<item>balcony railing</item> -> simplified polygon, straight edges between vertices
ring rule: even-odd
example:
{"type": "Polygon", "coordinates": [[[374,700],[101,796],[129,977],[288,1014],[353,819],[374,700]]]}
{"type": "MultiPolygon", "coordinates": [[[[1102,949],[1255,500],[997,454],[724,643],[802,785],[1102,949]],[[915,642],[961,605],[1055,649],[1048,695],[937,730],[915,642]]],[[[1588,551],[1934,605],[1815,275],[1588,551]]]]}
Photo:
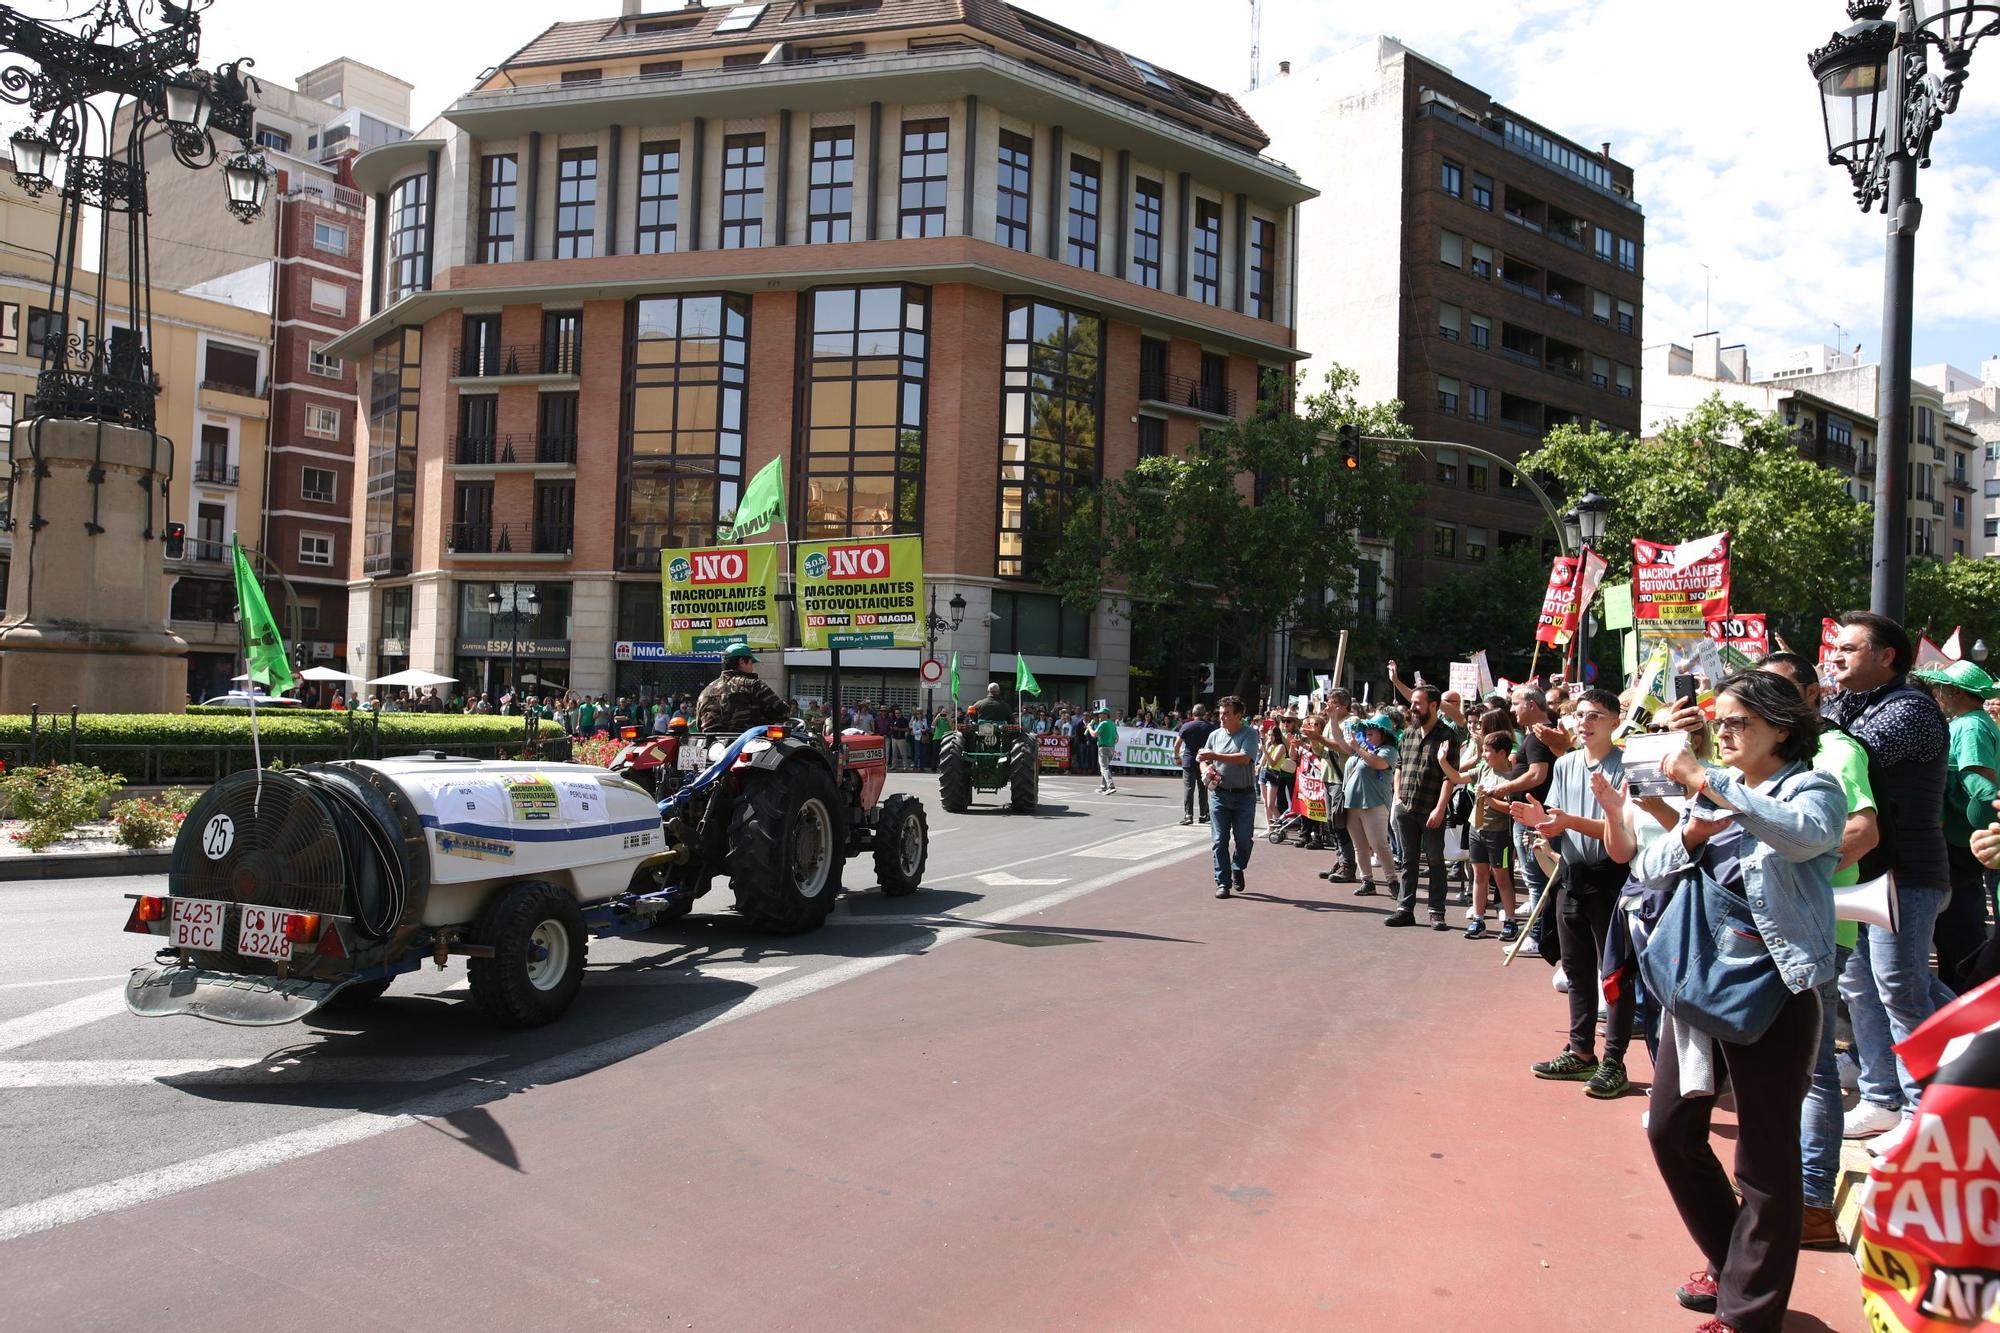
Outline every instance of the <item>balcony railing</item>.
{"type": "Polygon", "coordinates": [[[201,459],[196,462],[194,475],[197,482],[214,485],[235,486],[239,484],[240,467],[215,460],[201,459]]]}
{"type": "Polygon", "coordinates": [[[517,376],[574,376],[580,373],[582,347],[580,338],[573,338],[551,343],[473,345],[461,347],[457,359],[457,376],[463,378],[475,378],[517,376]]]}
{"type": "Polygon", "coordinates": [[[1518,363],[1531,367],[1538,368],[1542,367],[1542,359],[1538,355],[1508,347],[1503,345],[1500,349],[1501,354],[1505,357],[1518,363]]]}
{"type": "Polygon", "coordinates": [[[260,397],[261,393],[257,385],[225,380],[217,380],[203,379],[198,386],[203,390],[250,397],[260,397]]]}
{"type": "Polygon", "coordinates": [[[574,465],[576,458],[576,437],[572,435],[541,435],[530,433],[507,433],[492,435],[451,436],[451,455],[455,464],[471,466],[543,465],[548,466],[574,465]]]}
{"type": "Polygon", "coordinates": [[[1519,280],[1506,276],[1504,270],[1499,280],[1502,286],[1514,292],[1540,300],[1543,296],[1542,291],[1519,280]]]}
{"type": "Polygon", "coordinates": [[[186,555],[188,559],[199,562],[222,563],[227,557],[230,549],[227,545],[219,541],[189,540],[186,544],[186,555]]]}
{"type": "Polygon", "coordinates": [[[1546,233],[1549,238],[1571,249],[1581,252],[1585,249],[1584,241],[1579,237],[1558,229],[1552,226],[1546,233]]]}
{"type": "Polygon", "coordinates": [[[1496,424],[1503,429],[1520,434],[1539,438],[1544,432],[1541,426],[1502,416],[1498,418],[1496,424]]]}
{"type": "Polygon", "coordinates": [[[569,554],[574,548],[574,526],[546,524],[517,526],[505,524],[460,522],[450,525],[450,549],[458,555],[569,554]]]}
{"type": "Polygon", "coordinates": [[[1236,394],[1223,386],[1206,383],[1197,378],[1141,370],[1139,395],[1142,400],[1191,409],[1210,414],[1234,417],[1236,413],[1236,394]]]}

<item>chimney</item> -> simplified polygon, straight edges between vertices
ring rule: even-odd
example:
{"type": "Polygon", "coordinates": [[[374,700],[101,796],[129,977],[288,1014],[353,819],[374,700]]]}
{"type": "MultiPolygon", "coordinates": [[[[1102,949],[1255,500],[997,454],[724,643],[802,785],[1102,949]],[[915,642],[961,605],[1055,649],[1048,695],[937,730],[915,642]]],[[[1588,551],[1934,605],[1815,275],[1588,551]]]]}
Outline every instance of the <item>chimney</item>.
{"type": "Polygon", "coordinates": [[[1608,141],[1601,142],[1601,157],[1608,163],[1612,158],[1612,144],[1608,141]]]}
{"type": "Polygon", "coordinates": [[[633,17],[643,13],[643,0],[622,0],[622,17],[633,17]]]}
{"type": "Polygon", "coordinates": [[[1719,354],[1719,365],[1726,373],[1726,378],[1737,383],[1747,383],[1750,379],[1747,362],[1747,349],[1743,344],[1739,344],[1721,350],[1719,354]]]}
{"type": "Polygon", "coordinates": [[[1291,61],[1282,59],[1279,63],[1279,77],[1289,77],[1291,70],[1291,61]]]}
{"type": "Polygon", "coordinates": [[[1720,348],[1719,333],[1705,332],[1695,336],[1693,340],[1693,359],[1692,372],[1695,377],[1710,380],[1720,380],[1720,348]]]}

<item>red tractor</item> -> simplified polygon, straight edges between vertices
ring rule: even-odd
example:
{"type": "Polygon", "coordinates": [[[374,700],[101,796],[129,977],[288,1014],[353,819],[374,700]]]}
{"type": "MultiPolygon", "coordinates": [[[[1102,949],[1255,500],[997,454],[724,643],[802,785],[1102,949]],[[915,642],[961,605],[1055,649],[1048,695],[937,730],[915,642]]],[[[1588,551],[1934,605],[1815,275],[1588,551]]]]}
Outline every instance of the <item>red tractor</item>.
{"type": "Polygon", "coordinates": [[[872,850],[877,879],[886,896],[905,896],[920,887],[928,852],[927,820],[920,800],[906,794],[882,795],[887,773],[887,742],[881,737],[849,732],[832,745],[797,721],[755,727],[739,735],[692,733],[678,716],[667,734],[643,739],[628,728],[625,748],[613,759],[610,771],[644,787],[657,798],[673,859],[660,867],[661,889],[686,889],[661,916],[683,915],[720,874],[728,875],[739,911],[762,928],[788,934],[822,925],[840,891],[845,861],[872,850]]]}

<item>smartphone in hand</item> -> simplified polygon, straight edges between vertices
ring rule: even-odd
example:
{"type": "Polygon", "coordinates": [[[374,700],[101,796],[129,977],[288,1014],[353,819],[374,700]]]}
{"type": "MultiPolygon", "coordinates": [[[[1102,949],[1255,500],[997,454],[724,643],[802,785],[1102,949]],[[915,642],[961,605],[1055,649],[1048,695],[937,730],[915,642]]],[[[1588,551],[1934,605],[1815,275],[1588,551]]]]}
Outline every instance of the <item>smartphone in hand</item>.
{"type": "Polygon", "coordinates": [[[1677,674],[1674,679],[1674,690],[1676,703],[1684,706],[1694,703],[1697,698],[1697,681],[1695,676],[1690,674],[1677,674]]]}

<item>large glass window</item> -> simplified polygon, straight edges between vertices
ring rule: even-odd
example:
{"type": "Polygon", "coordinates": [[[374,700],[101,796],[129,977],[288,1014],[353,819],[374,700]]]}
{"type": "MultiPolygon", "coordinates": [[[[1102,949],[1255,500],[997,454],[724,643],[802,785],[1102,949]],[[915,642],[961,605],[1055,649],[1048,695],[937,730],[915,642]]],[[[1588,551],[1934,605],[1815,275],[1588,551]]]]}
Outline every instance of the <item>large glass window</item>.
{"type": "Polygon", "coordinates": [[[1101,167],[1096,159],[1073,155],[1070,162],[1067,205],[1068,219],[1066,256],[1069,264],[1095,272],[1098,264],[1101,188],[1101,167]]]}
{"type": "Polygon", "coordinates": [[[1156,289],[1161,286],[1161,247],[1163,194],[1160,182],[1139,177],[1134,183],[1133,226],[1133,244],[1130,279],[1145,286],[1156,289]]]}
{"type": "Polygon", "coordinates": [[[428,176],[420,174],[400,182],[390,194],[387,245],[389,298],[392,302],[428,286],[428,257],[426,247],[428,204],[428,176]]]}
{"type": "Polygon", "coordinates": [[[1034,656],[1089,657],[1089,616],[1065,606],[1058,596],[1000,589],[994,590],[992,604],[995,617],[991,627],[991,651],[996,654],[1020,653],[1034,656]]]}
{"type": "Polygon", "coordinates": [[[894,286],[821,289],[802,294],[802,364],[806,367],[798,451],[805,499],[803,540],[920,532],[927,376],[928,289],[894,286]]]}
{"type": "Polygon", "coordinates": [[[591,257],[594,253],[595,212],[597,200],[597,157],[594,149],[564,149],[559,156],[555,257],[560,259],[591,257]]]}
{"type": "Polygon", "coordinates": [[[996,241],[1016,251],[1026,252],[1030,249],[1031,217],[1032,141],[1026,136],[1003,130],[999,136],[996,217],[996,241]]]}
{"type": "Polygon", "coordinates": [[[943,236],[945,229],[948,170],[948,122],[941,120],[905,121],[902,128],[902,144],[899,210],[899,235],[903,238],[943,236]]]}
{"type": "Polygon", "coordinates": [[[511,154],[486,155],[482,160],[481,198],[480,263],[503,263],[513,261],[516,226],[518,166],[516,157],[511,154]]]}
{"type": "Polygon", "coordinates": [[[765,160],[765,136],[761,134],[728,135],[724,142],[721,242],[722,249],[751,248],[761,246],[765,160]]]}
{"type": "Polygon", "coordinates": [[[1263,218],[1252,218],[1250,222],[1249,251],[1249,313],[1259,318],[1269,320],[1275,318],[1276,269],[1278,244],[1276,222],[1263,218]]]}
{"type": "Polygon", "coordinates": [[[636,251],[641,254],[664,254],[676,251],[680,192],[681,157],[679,140],[642,143],[640,147],[637,201],[636,251]]]}
{"type": "Polygon", "coordinates": [[[1101,320],[1095,315],[1026,298],[1010,300],[1006,316],[1000,473],[1000,504],[996,573],[1012,577],[1031,577],[1058,546],[1079,492],[1095,486],[1101,471],[1101,320]]]}
{"type": "Polygon", "coordinates": [[[702,545],[712,541],[720,516],[735,511],[742,477],[744,396],[747,379],[748,299],[737,295],[709,294],[641,299],[634,303],[628,435],[624,442],[623,524],[618,556],[622,568],[657,570],[660,547],[702,545]]]}
{"type": "Polygon", "coordinates": [[[814,244],[852,241],[852,223],[855,159],[855,139],[853,126],[815,129],[812,134],[808,212],[808,242],[814,244]]]}
{"type": "Polygon", "coordinates": [[[1220,290],[1222,213],[1220,203],[1207,200],[1196,200],[1194,208],[1194,228],[1189,295],[1206,304],[1220,305],[1220,290]]]}
{"type": "Polygon", "coordinates": [[[371,576],[407,573],[412,569],[415,485],[421,375],[421,330],[411,326],[378,342],[371,356],[368,384],[370,424],[364,542],[364,573],[371,576]]]}

